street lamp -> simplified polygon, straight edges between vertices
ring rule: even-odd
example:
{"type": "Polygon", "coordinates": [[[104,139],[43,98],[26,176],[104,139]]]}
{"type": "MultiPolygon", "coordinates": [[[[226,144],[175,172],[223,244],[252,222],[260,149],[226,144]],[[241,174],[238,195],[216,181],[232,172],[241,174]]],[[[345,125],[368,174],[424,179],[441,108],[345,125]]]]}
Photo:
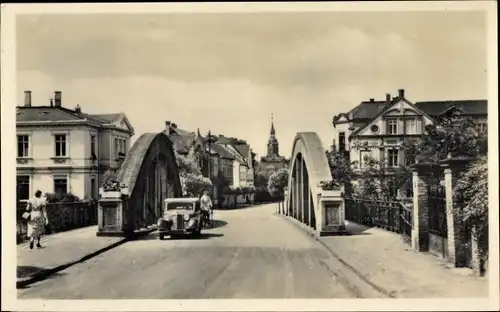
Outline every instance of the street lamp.
{"type": "MultiPolygon", "coordinates": [[[[208,178],[212,183],[211,174],[211,158],[212,160],[211,153],[211,149],[212,137],[210,129],[208,132],[207,139],[206,141],[208,142],[208,178]]],[[[213,183],[211,188],[210,188],[212,196],[213,194],[213,183]]]]}

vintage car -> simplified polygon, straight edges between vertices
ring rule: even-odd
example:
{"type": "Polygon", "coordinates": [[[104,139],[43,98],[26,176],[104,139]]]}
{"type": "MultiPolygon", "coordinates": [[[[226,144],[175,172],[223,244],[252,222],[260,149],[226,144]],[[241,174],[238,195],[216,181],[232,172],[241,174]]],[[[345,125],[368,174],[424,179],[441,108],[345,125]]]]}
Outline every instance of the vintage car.
{"type": "Polygon", "coordinates": [[[157,226],[159,234],[159,239],[163,240],[165,236],[176,237],[174,236],[191,235],[200,235],[202,226],[201,221],[202,215],[201,211],[200,198],[169,198],[164,200],[164,207],[163,216],[158,219],[157,226]]]}

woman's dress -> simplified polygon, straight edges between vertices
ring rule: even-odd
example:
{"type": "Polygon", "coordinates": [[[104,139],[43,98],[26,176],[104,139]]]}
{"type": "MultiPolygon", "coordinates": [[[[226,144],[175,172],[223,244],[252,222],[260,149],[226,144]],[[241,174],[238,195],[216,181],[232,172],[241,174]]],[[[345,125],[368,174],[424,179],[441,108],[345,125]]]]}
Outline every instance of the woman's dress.
{"type": "Polygon", "coordinates": [[[45,208],[45,200],[41,198],[37,198],[35,197],[29,201],[27,210],[30,212],[30,219],[28,222],[27,237],[39,237],[44,234],[45,228],[45,217],[43,211],[45,208]]]}

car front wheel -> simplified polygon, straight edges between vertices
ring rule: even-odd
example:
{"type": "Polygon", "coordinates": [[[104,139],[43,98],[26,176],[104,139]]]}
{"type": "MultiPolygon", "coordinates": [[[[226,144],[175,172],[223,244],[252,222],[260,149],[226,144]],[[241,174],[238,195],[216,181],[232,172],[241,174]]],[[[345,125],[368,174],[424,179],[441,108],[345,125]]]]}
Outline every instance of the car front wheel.
{"type": "Polygon", "coordinates": [[[160,240],[164,240],[164,235],[162,234],[160,234],[159,237],[160,240]]]}

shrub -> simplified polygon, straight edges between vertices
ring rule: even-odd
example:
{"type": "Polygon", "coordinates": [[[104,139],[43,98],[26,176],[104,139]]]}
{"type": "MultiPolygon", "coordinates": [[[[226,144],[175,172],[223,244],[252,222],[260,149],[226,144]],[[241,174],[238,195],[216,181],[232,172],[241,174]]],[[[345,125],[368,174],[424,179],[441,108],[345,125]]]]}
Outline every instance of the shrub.
{"type": "Polygon", "coordinates": [[[46,193],[45,196],[47,203],[52,203],[71,202],[81,202],[82,200],[77,196],[71,193],[64,194],[54,193],[46,193]]]}

